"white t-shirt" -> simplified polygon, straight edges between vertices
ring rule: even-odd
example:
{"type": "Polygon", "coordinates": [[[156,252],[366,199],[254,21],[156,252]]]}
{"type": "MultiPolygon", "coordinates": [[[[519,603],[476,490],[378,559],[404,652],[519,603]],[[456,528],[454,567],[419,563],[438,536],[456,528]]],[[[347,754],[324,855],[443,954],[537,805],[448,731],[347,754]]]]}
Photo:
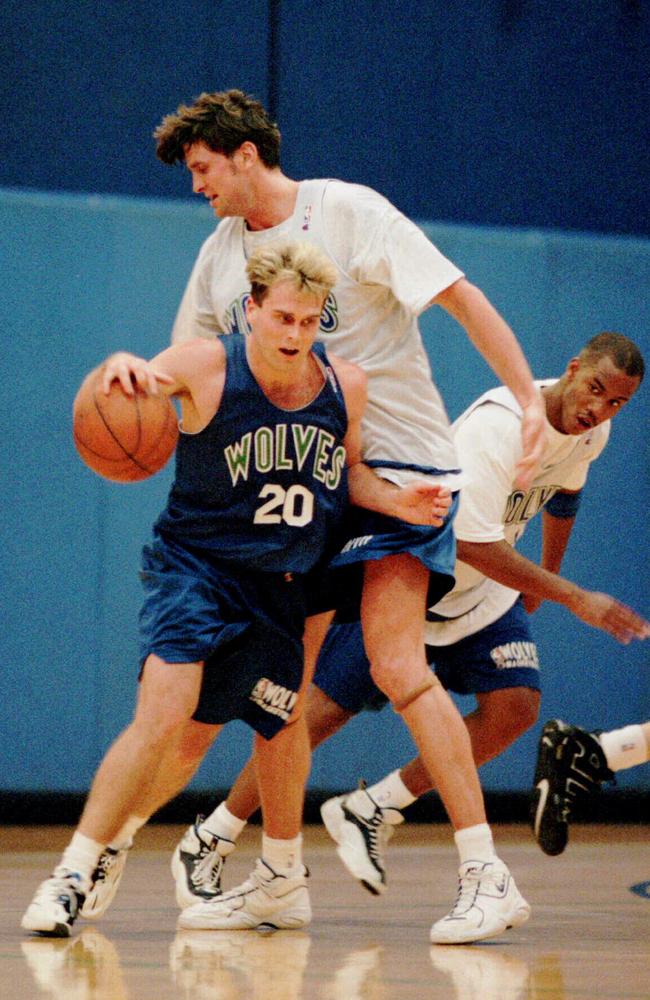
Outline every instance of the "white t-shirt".
{"type": "Polygon", "coordinates": [[[244,307],[249,288],[245,272],[247,256],[259,245],[282,237],[313,242],[326,251],[340,274],[326,304],[319,336],[331,352],[360,365],[367,374],[369,399],[362,429],[364,460],[376,464],[384,477],[401,484],[424,474],[457,490],[462,480],[444,405],[432,380],[429,362],[417,324],[417,316],[435,296],[463,276],[461,271],[445,258],[420,230],[382,196],[369,188],[335,180],[301,181],[293,214],[278,226],[264,231],[249,231],[242,217],[224,219],[201,248],[179,310],[172,335],[173,341],[247,331],[244,307]]]}
{"type": "MultiPolygon", "coordinates": [[[[523,533],[527,524],[558,490],[578,491],[585,484],[590,463],[603,451],[608,439],[611,423],[607,421],[580,435],[562,434],[546,423],[547,444],[533,483],[527,490],[514,488],[515,470],[522,453],[521,428],[521,409],[508,389],[502,387],[489,391],[477,400],[457,419],[452,428],[459,457],[468,480],[461,493],[455,528],[457,538],[464,541],[485,543],[503,540],[514,546],[523,533]]],[[[476,632],[500,618],[516,601],[518,592],[496,582],[458,559],[455,571],[456,583],[452,591],[435,606],[435,614],[452,620],[441,622],[427,622],[425,631],[427,645],[448,645],[476,632]]],[[[546,380],[535,383],[541,388],[554,384],[555,380],[546,380]]]]}

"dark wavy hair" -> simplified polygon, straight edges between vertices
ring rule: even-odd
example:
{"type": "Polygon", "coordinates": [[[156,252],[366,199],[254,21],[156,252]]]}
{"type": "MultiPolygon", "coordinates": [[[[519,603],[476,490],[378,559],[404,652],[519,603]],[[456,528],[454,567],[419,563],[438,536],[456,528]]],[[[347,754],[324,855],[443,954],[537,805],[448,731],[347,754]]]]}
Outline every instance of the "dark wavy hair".
{"type": "Polygon", "coordinates": [[[165,116],[154,132],[157,156],[166,164],[184,162],[187,147],[199,141],[215,151],[230,157],[246,140],[255,144],[261,161],[269,168],[279,167],[281,134],[276,124],[272,122],[262,104],[254,98],[235,88],[224,92],[203,93],[189,105],[180,105],[176,112],[165,116]]]}

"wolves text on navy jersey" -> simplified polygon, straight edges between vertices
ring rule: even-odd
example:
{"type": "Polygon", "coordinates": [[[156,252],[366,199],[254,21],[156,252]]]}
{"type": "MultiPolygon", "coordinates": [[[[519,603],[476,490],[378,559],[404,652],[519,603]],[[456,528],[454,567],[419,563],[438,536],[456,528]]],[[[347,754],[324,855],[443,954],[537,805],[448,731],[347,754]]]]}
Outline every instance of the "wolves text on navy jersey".
{"type": "Polygon", "coordinates": [[[278,471],[302,470],[310,458],[313,478],[331,490],[338,489],[346,459],[345,447],[336,444],[336,439],[330,432],[311,424],[306,425],[279,423],[273,427],[263,426],[243,434],[240,439],[228,445],[223,451],[233,487],[240,478],[245,482],[248,478],[252,462],[255,471],[262,474],[278,471]]]}

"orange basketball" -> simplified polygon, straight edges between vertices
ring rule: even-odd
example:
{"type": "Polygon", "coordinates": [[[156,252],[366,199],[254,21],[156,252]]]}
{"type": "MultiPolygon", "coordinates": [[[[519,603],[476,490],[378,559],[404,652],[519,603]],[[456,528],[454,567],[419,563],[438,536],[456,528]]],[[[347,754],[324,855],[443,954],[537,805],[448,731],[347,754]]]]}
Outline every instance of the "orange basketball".
{"type": "Polygon", "coordinates": [[[101,373],[96,370],[88,375],[80,387],[73,405],[73,434],[75,446],[84,463],[95,472],[109,480],[119,482],[131,482],[146,479],[164,467],[175,449],[178,438],[178,418],[171,400],[163,395],[151,396],[136,388],[134,396],[128,396],[117,382],[113,382],[109,394],[105,395],[101,388],[101,373]]]}

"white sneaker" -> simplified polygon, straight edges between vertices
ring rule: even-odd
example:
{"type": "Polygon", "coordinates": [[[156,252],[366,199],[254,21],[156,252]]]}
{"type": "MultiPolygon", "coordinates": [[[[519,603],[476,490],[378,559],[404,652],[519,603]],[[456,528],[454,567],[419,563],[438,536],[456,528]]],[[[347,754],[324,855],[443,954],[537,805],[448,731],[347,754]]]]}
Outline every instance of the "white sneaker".
{"type": "Polygon", "coordinates": [[[199,815],[194,825],[189,827],[172,855],[171,870],[176,883],[176,898],[179,908],[184,909],[202,900],[211,900],[221,894],[221,879],[226,858],[235,848],[235,843],[225,838],[203,834],[198,830],[205,817],[199,815]]]}
{"type": "Polygon", "coordinates": [[[84,901],[88,883],[78,872],[74,872],[58,867],[50,877],[41,883],[21,920],[21,925],[23,929],[39,934],[56,937],[69,937],[71,929],[84,901]]]}
{"type": "Polygon", "coordinates": [[[300,875],[290,877],[279,875],[262,859],[258,859],[254,870],[246,881],[239,886],[211,900],[203,900],[182,911],[178,921],[178,927],[194,929],[296,929],[311,923],[311,909],[307,885],[308,872],[305,867],[300,875]]]}
{"type": "Polygon", "coordinates": [[[430,934],[431,944],[464,944],[496,936],[511,927],[518,927],[529,919],[531,908],[518,891],[513,878],[508,869],[499,859],[493,862],[481,862],[469,861],[460,866],[458,894],[453,908],[447,916],[433,924],[430,934]]]}
{"type": "Polygon", "coordinates": [[[337,852],[347,870],[373,894],[378,895],[384,892],[386,885],[386,874],[383,854],[396,826],[404,821],[402,813],[396,808],[380,808],[362,785],[360,789],[352,793],[327,800],[321,807],[321,815],[326,829],[338,846],[337,852]]]}
{"type": "Polygon", "coordinates": [[[79,912],[79,916],[87,920],[96,920],[103,916],[110,905],[118,889],[123,873],[129,851],[132,845],[132,841],[126,846],[117,850],[107,846],[98,859],[97,865],[91,876],[91,887],[79,912]]]}

